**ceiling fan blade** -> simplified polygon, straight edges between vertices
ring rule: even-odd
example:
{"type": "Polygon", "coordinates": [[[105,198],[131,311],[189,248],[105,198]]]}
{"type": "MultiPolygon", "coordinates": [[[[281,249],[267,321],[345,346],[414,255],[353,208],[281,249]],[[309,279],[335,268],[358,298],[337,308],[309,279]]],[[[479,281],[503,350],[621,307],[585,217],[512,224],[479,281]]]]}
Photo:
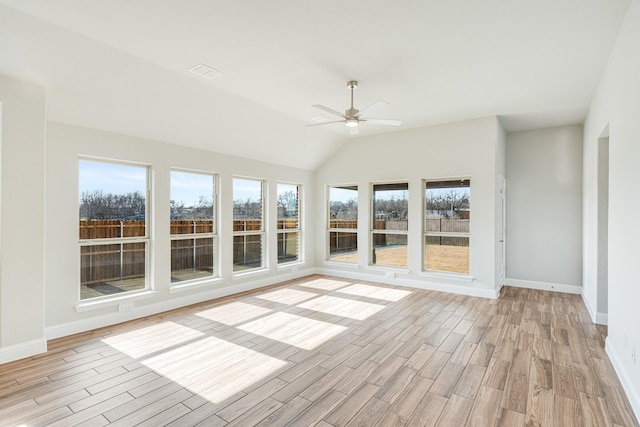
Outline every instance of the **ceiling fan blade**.
{"type": "Polygon", "coordinates": [[[311,105],[314,107],[329,113],[345,118],[344,114],[332,109],[325,106],[318,104],[314,104],[316,105],[311,105]]]}
{"type": "Polygon", "coordinates": [[[357,114],[355,115],[358,117],[364,115],[366,116],[368,114],[377,111],[382,108],[391,104],[383,100],[379,100],[366,107],[357,114]]]}
{"type": "Polygon", "coordinates": [[[360,118],[361,121],[365,121],[372,124],[386,125],[393,126],[398,126],[402,124],[401,120],[392,119],[388,119],[366,118],[360,118]]]}
{"type": "Polygon", "coordinates": [[[359,126],[355,126],[357,127],[351,127],[349,128],[349,132],[350,136],[354,136],[359,134],[359,126]]]}
{"type": "Polygon", "coordinates": [[[337,123],[343,123],[346,121],[344,120],[338,120],[334,121],[329,121],[317,123],[307,124],[304,126],[309,127],[318,126],[323,125],[337,123]]]}

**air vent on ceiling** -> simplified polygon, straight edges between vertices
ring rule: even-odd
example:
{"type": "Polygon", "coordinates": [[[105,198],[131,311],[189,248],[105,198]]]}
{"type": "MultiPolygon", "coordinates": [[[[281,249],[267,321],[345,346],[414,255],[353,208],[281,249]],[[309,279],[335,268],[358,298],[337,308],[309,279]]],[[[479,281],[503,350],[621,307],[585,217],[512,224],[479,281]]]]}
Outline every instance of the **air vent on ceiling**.
{"type": "Polygon", "coordinates": [[[209,79],[213,79],[223,74],[223,73],[204,64],[199,64],[190,69],[191,72],[205,78],[209,79]]]}

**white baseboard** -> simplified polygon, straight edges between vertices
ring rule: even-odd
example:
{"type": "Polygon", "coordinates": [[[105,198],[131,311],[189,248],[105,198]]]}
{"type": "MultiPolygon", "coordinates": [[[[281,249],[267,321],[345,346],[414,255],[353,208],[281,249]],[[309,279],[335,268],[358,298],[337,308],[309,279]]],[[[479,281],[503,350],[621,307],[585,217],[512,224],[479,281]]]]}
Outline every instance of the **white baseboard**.
{"type": "Polygon", "coordinates": [[[590,304],[590,302],[584,292],[584,288],[583,287],[583,292],[581,292],[582,299],[585,306],[591,318],[592,322],[597,324],[597,314],[596,312],[590,304]]]}
{"type": "Polygon", "coordinates": [[[640,420],[640,384],[635,383],[630,380],[629,376],[621,362],[619,355],[611,345],[610,346],[608,338],[605,342],[605,350],[610,359],[631,405],[633,411],[637,420],[640,420]]]}
{"type": "Polygon", "coordinates": [[[608,325],[608,313],[598,312],[590,305],[589,300],[584,293],[581,293],[583,301],[593,323],[598,324],[604,325],[608,325]]]}
{"type": "Polygon", "coordinates": [[[602,325],[608,325],[608,313],[597,312],[596,315],[596,319],[594,323],[602,325]]]}
{"type": "Polygon", "coordinates": [[[17,360],[43,353],[47,351],[47,341],[43,338],[38,339],[18,344],[0,348],[0,364],[1,364],[17,360]]]}
{"type": "Polygon", "coordinates": [[[302,270],[261,279],[241,283],[191,295],[184,296],[161,302],[137,307],[133,310],[125,313],[116,312],[96,317],[86,318],[80,320],[52,326],[45,328],[45,339],[53,339],[88,331],[171,310],[197,303],[256,289],[289,280],[295,279],[314,274],[315,268],[302,270]]]}
{"type": "MultiPolygon", "coordinates": [[[[398,285],[427,290],[432,290],[462,295],[474,296],[495,299],[499,296],[499,291],[494,289],[480,288],[469,285],[455,284],[455,277],[448,280],[443,277],[437,280],[431,279],[419,279],[397,275],[386,275],[365,273],[356,271],[325,268],[316,268],[315,272],[320,274],[350,279],[377,282],[392,285],[398,285]]],[[[469,280],[465,280],[466,283],[472,283],[469,280]]]]}
{"type": "Polygon", "coordinates": [[[582,286],[535,281],[524,280],[507,278],[505,281],[505,286],[511,286],[532,289],[542,290],[575,294],[582,294],[582,286]]]}

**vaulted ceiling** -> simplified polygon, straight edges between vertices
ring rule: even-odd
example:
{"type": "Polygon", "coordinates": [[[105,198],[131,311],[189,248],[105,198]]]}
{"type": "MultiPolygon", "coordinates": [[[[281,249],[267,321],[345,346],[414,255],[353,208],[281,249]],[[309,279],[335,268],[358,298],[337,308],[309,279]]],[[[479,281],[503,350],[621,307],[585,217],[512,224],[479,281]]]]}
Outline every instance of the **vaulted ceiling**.
{"type": "Polygon", "coordinates": [[[629,4],[629,0],[401,0],[302,1],[219,0],[0,0],[0,73],[46,87],[49,120],[132,135],[313,170],[352,138],[343,124],[309,127],[303,126],[332,116],[310,106],[319,103],[343,112],[349,106],[348,80],[359,80],[355,106],[361,108],[382,98],[391,104],[373,115],[404,120],[400,128],[363,123],[357,137],[497,114],[508,131],[582,122],[629,4]],[[201,63],[224,73],[211,81],[189,71],[201,63]]]}

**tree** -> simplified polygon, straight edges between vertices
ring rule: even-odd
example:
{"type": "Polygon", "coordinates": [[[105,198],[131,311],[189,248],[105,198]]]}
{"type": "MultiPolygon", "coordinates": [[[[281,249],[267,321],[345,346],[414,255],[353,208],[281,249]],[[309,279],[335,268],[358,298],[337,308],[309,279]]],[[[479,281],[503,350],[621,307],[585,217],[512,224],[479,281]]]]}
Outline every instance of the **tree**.
{"type": "Polygon", "coordinates": [[[292,191],[287,191],[279,194],[278,193],[277,200],[278,218],[282,218],[293,217],[297,216],[298,206],[298,198],[296,192],[292,191]]]}
{"type": "Polygon", "coordinates": [[[90,219],[135,219],[139,218],[144,219],[146,208],[146,200],[143,194],[137,191],[123,194],[106,193],[101,190],[96,190],[89,192],[83,192],[80,196],[79,214],[81,218],[90,219]]]}
{"type": "Polygon", "coordinates": [[[469,194],[468,190],[452,189],[448,191],[429,191],[427,197],[426,210],[437,214],[444,217],[453,217],[461,214],[460,212],[468,210],[470,205],[469,202],[469,194]]]}

